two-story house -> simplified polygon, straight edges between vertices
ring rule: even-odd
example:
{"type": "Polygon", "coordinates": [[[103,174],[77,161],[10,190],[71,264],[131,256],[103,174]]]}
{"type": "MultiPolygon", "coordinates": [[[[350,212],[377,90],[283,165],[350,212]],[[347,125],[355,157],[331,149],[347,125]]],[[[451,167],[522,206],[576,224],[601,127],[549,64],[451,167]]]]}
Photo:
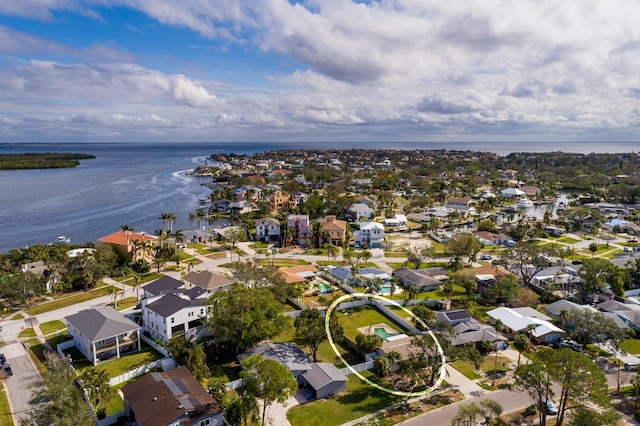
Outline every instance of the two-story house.
{"type": "Polygon", "coordinates": [[[360,229],[354,232],[355,247],[360,248],[382,248],[384,243],[385,230],[384,227],[381,223],[373,222],[361,223],[360,229]]]}
{"type": "Polygon", "coordinates": [[[346,235],[347,225],[346,221],[336,219],[336,215],[328,215],[322,220],[321,225],[321,230],[323,237],[323,242],[333,244],[339,247],[341,247],[346,235]]]}
{"type": "Polygon", "coordinates": [[[279,241],[281,233],[280,230],[280,224],[278,220],[274,218],[262,218],[255,220],[256,234],[256,240],[261,241],[270,242],[279,241]]]}
{"type": "Polygon", "coordinates": [[[311,240],[312,236],[312,227],[310,221],[309,215],[289,215],[287,218],[287,228],[290,233],[291,240],[295,243],[303,246],[307,244],[307,242],[311,240]]]}

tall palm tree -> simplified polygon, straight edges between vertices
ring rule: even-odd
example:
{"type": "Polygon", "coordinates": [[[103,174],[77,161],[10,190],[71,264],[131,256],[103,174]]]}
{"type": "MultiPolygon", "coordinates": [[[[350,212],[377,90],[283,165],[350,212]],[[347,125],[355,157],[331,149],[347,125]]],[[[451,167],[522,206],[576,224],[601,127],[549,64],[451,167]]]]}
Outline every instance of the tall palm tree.
{"type": "Polygon", "coordinates": [[[179,266],[180,260],[180,252],[178,248],[178,244],[182,244],[185,240],[185,236],[182,230],[183,229],[177,229],[173,235],[174,239],[175,256],[176,262],[176,266],[179,266]]]}
{"type": "Polygon", "coordinates": [[[169,228],[169,232],[172,233],[173,233],[172,226],[173,228],[173,224],[175,224],[177,220],[177,216],[174,213],[170,212],[168,213],[167,214],[167,221],[169,228]]]}
{"type": "Polygon", "coordinates": [[[335,261],[339,253],[339,249],[336,245],[332,244],[328,244],[326,247],[328,259],[335,261]]]}
{"type": "Polygon", "coordinates": [[[560,318],[561,322],[561,328],[564,329],[564,327],[566,324],[566,322],[570,315],[570,311],[566,309],[561,309],[559,313],[560,318]]]}
{"type": "MultiPolygon", "coordinates": [[[[501,333],[504,327],[503,321],[499,319],[497,319],[494,324],[494,327],[497,333],[501,333]]],[[[494,384],[495,382],[495,376],[497,373],[497,367],[498,349],[499,348],[495,347],[496,342],[494,342],[495,357],[494,362],[494,384]]]]}

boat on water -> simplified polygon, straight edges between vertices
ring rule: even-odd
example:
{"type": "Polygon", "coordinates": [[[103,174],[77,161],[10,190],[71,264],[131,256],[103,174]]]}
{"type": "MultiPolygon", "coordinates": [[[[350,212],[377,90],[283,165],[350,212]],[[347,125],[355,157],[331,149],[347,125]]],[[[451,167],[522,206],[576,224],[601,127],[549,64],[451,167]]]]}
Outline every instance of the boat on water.
{"type": "Polygon", "coordinates": [[[534,205],[534,203],[529,199],[525,197],[521,197],[523,198],[520,198],[516,206],[517,208],[522,209],[523,209],[535,206],[534,205]]]}
{"type": "Polygon", "coordinates": [[[70,238],[69,238],[65,236],[60,236],[56,238],[56,244],[67,244],[71,242],[70,238]]]}

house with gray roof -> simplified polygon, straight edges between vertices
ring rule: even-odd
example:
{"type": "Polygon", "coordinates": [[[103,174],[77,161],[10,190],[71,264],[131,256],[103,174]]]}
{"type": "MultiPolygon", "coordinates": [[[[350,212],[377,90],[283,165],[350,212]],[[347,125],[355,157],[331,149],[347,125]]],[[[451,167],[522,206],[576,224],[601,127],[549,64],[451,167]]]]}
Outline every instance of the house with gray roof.
{"type": "Polygon", "coordinates": [[[143,298],[146,298],[175,292],[176,290],[184,288],[184,283],[171,277],[167,276],[162,276],[162,277],[154,281],[143,286],[144,293],[143,298]]]}
{"type": "Polygon", "coordinates": [[[314,363],[311,369],[303,373],[302,376],[303,382],[312,389],[315,399],[320,399],[342,392],[346,391],[346,383],[348,379],[339,369],[332,364],[328,363],[314,363]]]}
{"type": "Polygon", "coordinates": [[[393,276],[397,278],[405,287],[415,286],[420,291],[429,291],[438,290],[442,285],[442,281],[435,278],[428,272],[423,269],[411,269],[404,267],[393,271],[393,276]]]}
{"type": "Polygon", "coordinates": [[[141,327],[113,308],[108,306],[102,306],[96,308],[84,310],[65,318],[68,326],[68,333],[73,339],[75,347],[94,365],[101,361],[113,358],[120,358],[124,353],[141,351],[140,334],[141,327]]]}
{"type": "Polygon", "coordinates": [[[491,342],[491,350],[501,350],[508,341],[506,337],[496,331],[496,330],[493,326],[481,323],[475,320],[470,321],[457,323],[453,328],[454,333],[451,339],[452,346],[459,346],[471,343],[479,347],[486,341],[491,342]]]}
{"type": "Polygon", "coordinates": [[[363,203],[353,203],[348,209],[345,214],[348,219],[352,221],[366,220],[370,220],[375,214],[375,210],[367,205],[363,203]]]}
{"type": "Polygon", "coordinates": [[[312,369],[314,363],[295,343],[289,342],[279,343],[265,342],[237,356],[241,364],[244,358],[257,354],[267,359],[271,359],[283,365],[289,369],[295,378],[300,382],[302,374],[312,369]]]}
{"type": "Polygon", "coordinates": [[[186,291],[166,294],[142,300],[142,314],[144,331],[149,334],[155,339],[166,341],[175,336],[183,335],[187,338],[191,339],[205,335],[204,321],[207,314],[206,299],[206,292],[198,286],[186,291]]]}
{"type": "Polygon", "coordinates": [[[222,273],[206,270],[204,271],[192,271],[186,274],[183,278],[185,282],[185,287],[187,290],[195,287],[199,287],[203,289],[210,295],[218,291],[229,289],[235,281],[222,273]]]}

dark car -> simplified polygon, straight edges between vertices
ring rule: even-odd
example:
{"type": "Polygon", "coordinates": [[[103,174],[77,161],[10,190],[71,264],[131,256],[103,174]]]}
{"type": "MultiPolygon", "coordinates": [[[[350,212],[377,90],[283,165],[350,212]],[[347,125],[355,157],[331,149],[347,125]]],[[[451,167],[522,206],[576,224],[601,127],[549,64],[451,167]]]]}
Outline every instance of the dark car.
{"type": "Polygon", "coordinates": [[[11,376],[13,375],[11,367],[9,364],[4,364],[0,367],[2,372],[7,376],[11,376]]]}
{"type": "Polygon", "coordinates": [[[4,354],[0,353],[0,364],[2,364],[6,363],[6,358],[4,354]]]}
{"type": "Polygon", "coordinates": [[[571,263],[574,265],[578,265],[583,264],[583,261],[578,259],[574,260],[571,263]]]}

